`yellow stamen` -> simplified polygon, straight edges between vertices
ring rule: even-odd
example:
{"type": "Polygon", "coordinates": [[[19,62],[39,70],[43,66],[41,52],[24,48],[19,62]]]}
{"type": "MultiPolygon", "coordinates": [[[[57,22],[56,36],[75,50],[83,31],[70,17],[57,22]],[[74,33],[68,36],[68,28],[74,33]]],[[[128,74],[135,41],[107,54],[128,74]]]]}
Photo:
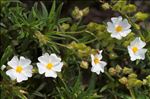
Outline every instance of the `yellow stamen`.
{"type": "Polygon", "coordinates": [[[96,56],[94,59],[94,63],[96,64],[100,63],[100,61],[96,56]]]}
{"type": "Polygon", "coordinates": [[[48,68],[46,69],[50,69],[48,70],[52,69],[53,65],[52,63],[48,63],[46,67],[48,68]]]}
{"type": "Polygon", "coordinates": [[[16,68],[16,72],[21,73],[23,69],[22,66],[17,66],[16,68]]]}
{"type": "Polygon", "coordinates": [[[119,25],[114,29],[118,32],[121,32],[123,29],[123,27],[119,25]]]}
{"type": "Polygon", "coordinates": [[[133,47],[132,50],[135,54],[138,50],[138,48],[137,47],[133,47]]]}

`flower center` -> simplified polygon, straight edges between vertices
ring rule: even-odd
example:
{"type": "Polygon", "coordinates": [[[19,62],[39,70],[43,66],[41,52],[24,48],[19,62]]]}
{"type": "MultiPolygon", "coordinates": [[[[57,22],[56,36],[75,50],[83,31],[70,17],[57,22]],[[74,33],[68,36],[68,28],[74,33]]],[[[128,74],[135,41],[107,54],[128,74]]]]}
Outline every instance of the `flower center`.
{"type": "Polygon", "coordinates": [[[135,54],[138,50],[138,48],[137,47],[133,47],[132,50],[135,54]]]}
{"type": "Polygon", "coordinates": [[[114,29],[118,32],[121,32],[123,29],[123,27],[119,25],[114,29]]]}
{"type": "Polygon", "coordinates": [[[16,68],[16,72],[21,73],[23,69],[22,66],[17,66],[16,68]]]}
{"type": "Polygon", "coordinates": [[[48,68],[46,69],[50,69],[48,70],[52,69],[53,65],[52,63],[48,63],[46,67],[48,68]]]}
{"type": "Polygon", "coordinates": [[[95,58],[94,59],[94,63],[96,64],[100,63],[100,61],[97,57],[95,58]]]}

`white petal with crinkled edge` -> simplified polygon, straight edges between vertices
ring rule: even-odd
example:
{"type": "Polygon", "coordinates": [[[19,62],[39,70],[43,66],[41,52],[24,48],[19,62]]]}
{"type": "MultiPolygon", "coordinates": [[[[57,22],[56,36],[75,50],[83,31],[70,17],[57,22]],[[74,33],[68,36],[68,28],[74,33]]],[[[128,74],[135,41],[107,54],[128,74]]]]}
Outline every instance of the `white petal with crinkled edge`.
{"type": "Polygon", "coordinates": [[[40,62],[46,65],[49,61],[49,55],[50,54],[46,53],[44,54],[38,58],[39,62],[40,62]]]}
{"type": "Polygon", "coordinates": [[[31,60],[27,59],[22,56],[21,55],[19,62],[19,66],[21,66],[25,67],[29,65],[30,63],[31,65],[31,60]]]}
{"type": "Polygon", "coordinates": [[[131,42],[130,46],[136,46],[140,49],[143,48],[146,44],[146,43],[142,41],[140,37],[137,37],[131,42]]]}
{"type": "Polygon", "coordinates": [[[61,63],[55,65],[52,69],[53,71],[60,72],[63,66],[63,62],[59,62],[61,63]]]}
{"type": "Polygon", "coordinates": [[[57,73],[54,71],[50,70],[45,73],[45,77],[51,77],[56,78],[57,77],[57,73]]]}
{"type": "Polygon", "coordinates": [[[15,56],[7,63],[10,67],[15,68],[17,68],[15,67],[19,65],[19,60],[17,56],[15,56]]]}
{"type": "Polygon", "coordinates": [[[122,37],[126,37],[131,31],[131,29],[127,29],[129,30],[125,30],[120,33],[120,34],[122,37]]]}
{"type": "Polygon", "coordinates": [[[16,78],[16,73],[14,69],[10,69],[6,71],[6,74],[12,79],[10,80],[15,80],[16,78]]]}
{"type": "Polygon", "coordinates": [[[29,78],[23,74],[19,74],[18,72],[17,77],[17,82],[21,82],[27,80],[29,78]]]}
{"type": "Polygon", "coordinates": [[[121,40],[122,38],[122,36],[118,33],[112,33],[111,36],[113,38],[117,38],[115,39],[121,40]]]}
{"type": "Polygon", "coordinates": [[[47,68],[43,65],[45,64],[39,63],[37,63],[38,70],[40,74],[41,74],[45,73],[46,69],[47,68]]]}
{"type": "Polygon", "coordinates": [[[122,17],[120,16],[118,17],[112,17],[111,20],[113,23],[113,24],[117,24],[121,22],[119,21],[122,21],[122,17]]]}

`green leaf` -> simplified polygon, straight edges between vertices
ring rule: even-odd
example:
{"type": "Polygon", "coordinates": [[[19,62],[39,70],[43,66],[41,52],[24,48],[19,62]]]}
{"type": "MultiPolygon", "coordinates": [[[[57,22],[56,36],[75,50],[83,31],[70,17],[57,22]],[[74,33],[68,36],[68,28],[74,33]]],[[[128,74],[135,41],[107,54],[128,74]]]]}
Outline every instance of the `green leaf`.
{"type": "Polygon", "coordinates": [[[13,52],[13,50],[11,46],[9,45],[5,50],[1,58],[0,63],[0,67],[4,64],[5,64],[8,58],[12,56],[13,52]]]}

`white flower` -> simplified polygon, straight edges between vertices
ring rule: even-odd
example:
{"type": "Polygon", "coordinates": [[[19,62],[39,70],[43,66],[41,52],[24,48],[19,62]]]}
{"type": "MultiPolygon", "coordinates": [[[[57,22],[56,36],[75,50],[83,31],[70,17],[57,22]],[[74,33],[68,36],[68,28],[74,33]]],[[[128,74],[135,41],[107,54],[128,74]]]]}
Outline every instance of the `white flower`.
{"type": "Polygon", "coordinates": [[[130,56],[131,60],[132,61],[136,61],[134,60],[139,59],[144,60],[145,58],[145,54],[147,50],[147,49],[142,48],[147,44],[141,40],[140,37],[137,37],[136,39],[132,41],[128,47],[128,52],[130,56]]]}
{"type": "Polygon", "coordinates": [[[40,63],[37,63],[38,69],[40,74],[41,74],[45,73],[45,77],[51,77],[56,78],[57,76],[57,72],[61,72],[61,69],[63,65],[63,62],[61,62],[61,58],[57,57],[56,54],[52,54],[50,55],[47,53],[44,54],[38,58],[38,59],[40,63]]]}
{"type": "Polygon", "coordinates": [[[6,67],[6,65],[2,65],[1,68],[2,72],[6,67]]]}
{"type": "Polygon", "coordinates": [[[104,67],[108,64],[106,62],[102,61],[101,62],[102,57],[101,53],[102,55],[102,50],[98,52],[99,53],[95,55],[91,54],[92,64],[91,62],[92,66],[91,71],[94,72],[95,72],[99,75],[101,71],[103,74],[104,70],[104,67]]]}
{"type": "Polygon", "coordinates": [[[131,32],[131,28],[130,30],[131,25],[128,23],[127,19],[122,20],[122,17],[120,16],[118,17],[112,17],[111,20],[113,22],[107,22],[107,30],[110,34],[111,32],[111,37],[114,38],[118,39],[119,40],[123,38],[121,37],[125,37],[131,32]]]}
{"type": "Polygon", "coordinates": [[[12,60],[7,63],[12,69],[10,69],[7,71],[6,72],[7,75],[13,80],[15,80],[16,78],[17,82],[21,82],[28,79],[28,77],[32,77],[32,68],[33,68],[31,64],[30,66],[31,62],[30,60],[25,58],[22,56],[21,56],[19,60],[17,56],[15,56],[11,59],[12,60]]]}

